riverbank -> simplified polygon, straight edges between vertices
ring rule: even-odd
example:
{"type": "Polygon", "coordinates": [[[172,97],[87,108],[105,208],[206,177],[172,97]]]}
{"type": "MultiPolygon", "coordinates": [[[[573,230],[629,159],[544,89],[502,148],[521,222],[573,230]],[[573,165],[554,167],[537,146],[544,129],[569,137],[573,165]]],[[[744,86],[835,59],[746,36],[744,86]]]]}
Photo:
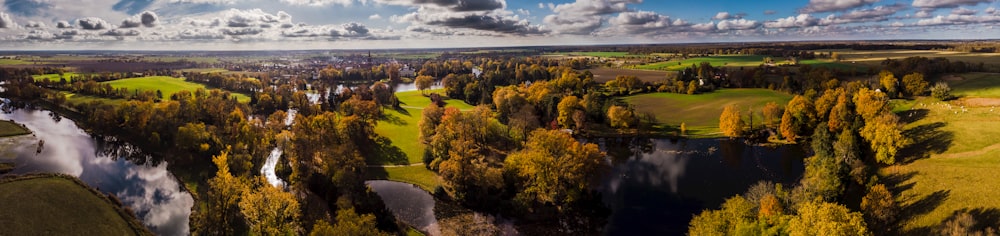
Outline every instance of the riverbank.
{"type": "Polygon", "coordinates": [[[0,120],[0,137],[4,137],[17,136],[22,135],[31,134],[31,131],[23,126],[12,121],[0,120]]]}
{"type": "Polygon", "coordinates": [[[43,234],[60,235],[152,235],[129,209],[122,207],[120,202],[105,195],[74,177],[61,174],[31,174],[33,175],[7,176],[0,178],[0,203],[14,203],[2,207],[5,213],[0,215],[0,225],[4,225],[3,233],[14,235],[39,235],[43,234]]]}

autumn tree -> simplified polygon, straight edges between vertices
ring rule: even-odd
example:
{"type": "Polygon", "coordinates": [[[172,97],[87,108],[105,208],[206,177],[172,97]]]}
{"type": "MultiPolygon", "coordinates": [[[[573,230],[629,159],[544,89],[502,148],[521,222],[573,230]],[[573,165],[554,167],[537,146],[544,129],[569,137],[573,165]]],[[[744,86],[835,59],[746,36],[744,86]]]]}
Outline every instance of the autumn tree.
{"type": "Polygon", "coordinates": [[[430,104],[422,110],[422,115],[421,119],[418,123],[419,131],[419,140],[423,143],[429,143],[431,139],[435,134],[435,130],[440,123],[445,109],[436,105],[437,104],[430,104]]]}
{"type": "Polygon", "coordinates": [[[433,77],[426,75],[420,75],[422,76],[417,76],[414,81],[415,85],[416,85],[417,89],[421,91],[421,94],[424,94],[427,89],[431,88],[431,87],[433,83],[433,77]]]}
{"type": "Polygon", "coordinates": [[[903,135],[903,129],[898,117],[891,113],[884,113],[870,120],[866,120],[865,124],[860,133],[863,138],[869,142],[871,148],[875,153],[876,160],[881,163],[888,164],[894,164],[896,157],[896,153],[901,149],[910,143],[909,139],[903,135]]]}
{"type": "Polygon", "coordinates": [[[719,125],[720,129],[724,135],[733,138],[740,136],[742,134],[745,124],[741,117],[740,113],[736,105],[729,105],[724,108],[720,117],[720,121],[719,125]]]}
{"type": "Polygon", "coordinates": [[[887,70],[884,70],[879,73],[879,78],[880,84],[887,94],[891,97],[895,95],[898,91],[897,87],[900,81],[893,75],[893,73],[887,70]]]}
{"type": "MultiPolygon", "coordinates": [[[[895,222],[895,218],[899,210],[892,193],[882,184],[878,184],[869,188],[869,189],[867,194],[862,198],[861,209],[864,213],[868,224],[875,229],[889,229],[895,222]]],[[[888,230],[883,230],[883,233],[888,233],[888,230]]]]}
{"type": "Polygon", "coordinates": [[[566,128],[570,128],[577,127],[572,118],[573,114],[578,110],[582,108],[580,105],[579,98],[575,96],[565,96],[558,104],[558,115],[557,120],[559,124],[566,128]]]}
{"type": "Polygon", "coordinates": [[[774,125],[778,122],[780,122],[783,112],[781,108],[777,103],[773,102],[768,102],[762,109],[762,113],[764,117],[764,121],[766,125],[774,125]]]}
{"type": "Polygon", "coordinates": [[[846,130],[851,124],[854,120],[854,116],[853,109],[851,109],[851,100],[847,97],[849,96],[847,92],[839,94],[835,105],[831,109],[828,116],[827,127],[832,131],[839,131],[846,130]]]}
{"type": "Polygon", "coordinates": [[[262,185],[253,191],[245,191],[239,203],[240,212],[244,215],[253,234],[260,235],[284,235],[295,234],[299,228],[298,222],[300,213],[299,204],[293,193],[282,191],[280,188],[272,186],[266,183],[262,183],[262,185]]]}
{"type": "Polygon", "coordinates": [[[842,205],[836,203],[820,202],[814,202],[810,201],[802,204],[797,210],[797,214],[789,222],[788,234],[794,236],[817,235],[871,235],[861,213],[851,211],[842,205]]]}
{"type": "Polygon", "coordinates": [[[332,226],[328,223],[324,221],[317,221],[309,235],[312,236],[387,236],[391,234],[382,231],[377,228],[375,216],[371,214],[357,214],[353,208],[339,209],[336,214],[336,223],[332,226]]]}
{"type": "Polygon", "coordinates": [[[812,103],[805,97],[801,95],[796,95],[787,105],[781,119],[781,123],[779,128],[782,135],[786,140],[794,142],[798,138],[803,135],[807,135],[813,128],[816,118],[816,113],[812,103]]]}
{"type": "Polygon", "coordinates": [[[582,144],[566,133],[556,130],[543,130],[539,129],[532,133],[524,149],[510,154],[505,161],[505,171],[512,173],[519,178],[518,191],[515,200],[529,207],[535,203],[544,204],[553,204],[559,206],[570,204],[579,199],[586,193],[589,185],[594,179],[599,177],[599,170],[605,165],[603,161],[604,153],[600,151],[595,144],[582,144]]]}
{"type": "Polygon", "coordinates": [[[859,115],[866,121],[878,116],[884,113],[891,112],[891,108],[889,106],[889,98],[886,94],[865,88],[863,88],[858,91],[854,97],[854,101],[856,112],[859,115]]]}
{"type": "Polygon", "coordinates": [[[438,171],[444,181],[444,186],[459,200],[474,202],[489,195],[501,187],[503,183],[501,166],[502,162],[500,151],[510,143],[509,137],[505,135],[505,128],[494,118],[494,114],[490,108],[482,105],[469,112],[462,112],[452,107],[445,108],[440,124],[436,127],[434,135],[428,145],[429,154],[432,159],[428,168],[438,171]]]}
{"type": "Polygon", "coordinates": [[[698,85],[697,81],[691,81],[688,85],[687,90],[688,91],[686,91],[688,95],[692,95],[698,92],[698,85]]]}
{"type": "Polygon", "coordinates": [[[926,90],[929,84],[925,79],[923,73],[916,72],[907,75],[903,77],[902,82],[904,86],[905,90],[908,95],[914,96],[918,96],[923,94],[926,90]]]}
{"type": "Polygon", "coordinates": [[[227,150],[211,158],[217,169],[216,176],[208,180],[209,188],[207,199],[207,203],[208,209],[199,212],[200,224],[196,230],[201,234],[226,235],[234,235],[235,226],[241,225],[242,221],[239,203],[241,198],[248,188],[247,184],[242,180],[234,176],[229,172],[228,161],[229,151],[227,150]]]}
{"type": "Polygon", "coordinates": [[[614,105],[609,108],[607,117],[608,115],[609,122],[612,127],[621,128],[625,128],[634,127],[635,123],[635,117],[634,113],[631,109],[621,106],[614,105]]]}

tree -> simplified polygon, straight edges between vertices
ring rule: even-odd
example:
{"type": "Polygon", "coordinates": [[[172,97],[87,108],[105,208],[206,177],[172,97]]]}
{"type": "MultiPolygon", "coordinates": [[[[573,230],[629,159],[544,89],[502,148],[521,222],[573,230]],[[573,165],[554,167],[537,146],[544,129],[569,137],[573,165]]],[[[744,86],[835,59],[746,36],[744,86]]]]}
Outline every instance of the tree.
{"type": "Polygon", "coordinates": [[[836,52],[832,52],[831,57],[834,61],[839,61],[843,60],[843,56],[840,53],[836,52]]]}
{"type": "Polygon", "coordinates": [[[898,151],[910,143],[909,139],[903,135],[902,125],[896,115],[889,112],[880,115],[870,120],[866,119],[865,124],[860,133],[863,138],[869,142],[870,146],[875,153],[876,161],[886,164],[893,164],[895,161],[895,156],[898,151]]]}
{"type": "Polygon", "coordinates": [[[558,112],[558,117],[557,119],[560,125],[561,125],[565,128],[569,128],[578,127],[574,122],[572,118],[573,114],[578,110],[582,108],[580,105],[579,98],[575,96],[566,96],[559,102],[557,106],[558,112]]]}
{"type": "Polygon", "coordinates": [[[634,112],[627,108],[622,106],[612,105],[608,110],[608,116],[611,127],[622,128],[626,128],[633,127],[635,120],[634,112]]]}
{"type": "Polygon", "coordinates": [[[265,183],[255,191],[246,191],[239,203],[240,210],[248,222],[252,233],[259,235],[286,235],[295,234],[299,227],[298,221],[300,212],[299,209],[299,204],[292,193],[283,191],[279,188],[265,183]]]}
{"type": "Polygon", "coordinates": [[[727,105],[723,110],[720,116],[720,120],[719,127],[723,134],[731,138],[734,138],[742,135],[743,128],[745,124],[741,117],[740,113],[736,105],[727,105]]]}
{"type": "Polygon", "coordinates": [[[380,230],[377,228],[375,216],[371,214],[365,214],[361,215],[357,214],[353,208],[339,209],[336,215],[336,223],[332,226],[326,222],[321,220],[316,222],[309,236],[388,236],[389,234],[380,230]]]}
{"type": "Polygon", "coordinates": [[[242,180],[234,176],[229,172],[228,161],[229,149],[212,158],[212,160],[218,169],[215,176],[208,181],[209,189],[207,201],[208,209],[202,212],[200,217],[202,222],[198,230],[201,234],[230,235],[234,235],[234,228],[240,221],[240,209],[239,205],[240,199],[248,187],[242,180]]]}
{"type": "Polygon", "coordinates": [[[801,95],[796,95],[788,104],[782,117],[780,126],[779,128],[782,135],[788,141],[793,142],[802,135],[807,135],[807,132],[813,130],[814,121],[816,120],[816,113],[812,103],[805,97],[801,95]]]}
{"type": "Polygon", "coordinates": [[[769,102],[763,107],[762,112],[765,120],[765,124],[769,125],[773,125],[777,122],[780,122],[783,112],[781,108],[774,102],[769,102]]]}
{"type": "Polygon", "coordinates": [[[698,88],[698,84],[697,81],[691,81],[688,86],[687,90],[687,94],[692,95],[696,93],[697,93],[698,88]]]}
{"type": "Polygon", "coordinates": [[[918,96],[924,93],[929,85],[929,84],[925,79],[923,74],[918,72],[914,72],[916,73],[909,74],[903,77],[902,81],[907,94],[914,96],[918,96]]]}
{"type": "MultiPolygon", "coordinates": [[[[899,209],[890,191],[882,184],[877,184],[869,189],[867,194],[863,198],[860,206],[866,217],[866,219],[869,225],[876,229],[887,229],[892,226],[899,209]]],[[[888,233],[887,230],[882,233],[888,233]]]]}
{"type": "Polygon", "coordinates": [[[527,206],[538,204],[553,204],[557,206],[564,206],[579,200],[587,191],[589,184],[599,176],[599,170],[605,166],[603,159],[605,155],[595,144],[582,144],[567,133],[556,130],[544,130],[540,129],[531,133],[530,137],[524,149],[515,152],[509,155],[505,161],[505,171],[518,177],[518,192],[515,200],[527,206]]]}
{"type": "Polygon", "coordinates": [[[889,106],[889,98],[886,94],[865,88],[863,88],[858,91],[854,97],[854,101],[856,113],[862,117],[866,122],[884,113],[891,113],[891,109],[889,106]]]}
{"type": "Polygon", "coordinates": [[[937,82],[931,89],[930,88],[932,97],[936,98],[943,101],[945,100],[949,100],[953,98],[951,94],[950,93],[951,90],[948,84],[944,82],[937,82]]]}
{"type": "Polygon", "coordinates": [[[792,218],[789,223],[788,234],[792,236],[819,235],[870,235],[861,213],[852,212],[842,205],[835,203],[809,201],[801,205],[797,211],[797,215],[792,218]]]}
{"type": "Polygon", "coordinates": [[[880,84],[885,90],[885,92],[891,96],[895,95],[898,91],[897,87],[900,81],[893,75],[893,73],[887,70],[884,70],[879,73],[880,84]]]}
{"type": "Polygon", "coordinates": [[[426,75],[420,75],[422,76],[417,76],[414,82],[417,88],[417,89],[421,91],[421,94],[425,94],[423,93],[432,86],[433,82],[433,77],[426,75]]]}
{"type": "Polygon", "coordinates": [[[435,135],[435,130],[440,123],[445,109],[436,105],[432,103],[423,109],[421,119],[418,124],[419,130],[419,141],[426,144],[430,142],[431,138],[435,135]]]}

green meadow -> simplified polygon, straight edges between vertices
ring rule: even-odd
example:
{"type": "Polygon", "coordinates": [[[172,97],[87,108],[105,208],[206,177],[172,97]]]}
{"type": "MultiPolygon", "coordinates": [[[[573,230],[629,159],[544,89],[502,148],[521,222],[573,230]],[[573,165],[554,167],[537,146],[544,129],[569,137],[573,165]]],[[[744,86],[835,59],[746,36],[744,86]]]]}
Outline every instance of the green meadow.
{"type": "Polygon", "coordinates": [[[728,105],[737,105],[744,117],[751,107],[754,111],[754,125],[760,124],[764,121],[760,110],[769,102],[774,102],[783,107],[793,97],[790,95],[766,89],[723,89],[709,93],[692,95],[672,93],[654,93],[625,97],[625,101],[634,106],[638,113],[649,113],[655,116],[658,122],[676,127],[682,123],[686,124],[688,136],[699,137],[716,137],[721,136],[719,129],[719,118],[724,107],[728,105]]]}
{"type": "Polygon", "coordinates": [[[53,176],[43,177],[19,177],[15,180],[0,180],[0,204],[4,212],[0,216],[0,222],[3,226],[2,234],[8,235],[127,235],[150,234],[140,223],[122,212],[109,200],[84,186],[66,177],[53,176]]]}
{"type": "MultiPolygon", "coordinates": [[[[130,78],[104,82],[103,83],[111,84],[115,88],[126,88],[131,91],[135,90],[146,91],[153,91],[160,90],[163,94],[165,100],[175,93],[183,90],[194,91],[200,88],[204,89],[208,89],[205,85],[186,81],[182,78],[178,78],[166,76],[147,76],[149,77],[130,78]]],[[[230,93],[242,102],[247,102],[251,99],[246,95],[238,93],[230,93]]]]}

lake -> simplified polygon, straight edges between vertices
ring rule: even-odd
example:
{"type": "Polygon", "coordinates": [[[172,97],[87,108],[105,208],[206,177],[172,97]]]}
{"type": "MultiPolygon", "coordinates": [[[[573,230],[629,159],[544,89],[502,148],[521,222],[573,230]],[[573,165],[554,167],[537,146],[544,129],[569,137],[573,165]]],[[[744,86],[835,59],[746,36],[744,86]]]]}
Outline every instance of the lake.
{"type": "MultiPolygon", "coordinates": [[[[155,233],[159,235],[189,235],[189,218],[194,201],[191,195],[183,189],[181,184],[167,168],[168,164],[144,153],[137,147],[109,136],[93,136],[78,127],[73,120],[60,117],[53,112],[41,109],[31,108],[11,109],[6,105],[4,111],[0,113],[0,119],[12,120],[29,128],[34,134],[7,138],[3,141],[15,144],[10,145],[11,149],[3,151],[14,156],[14,174],[37,173],[61,173],[75,176],[102,192],[115,195],[121,200],[124,206],[133,209],[140,220],[155,233]],[[45,141],[39,153],[39,141],[45,141]]],[[[7,101],[0,98],[0,103],[7,101]]]]}

